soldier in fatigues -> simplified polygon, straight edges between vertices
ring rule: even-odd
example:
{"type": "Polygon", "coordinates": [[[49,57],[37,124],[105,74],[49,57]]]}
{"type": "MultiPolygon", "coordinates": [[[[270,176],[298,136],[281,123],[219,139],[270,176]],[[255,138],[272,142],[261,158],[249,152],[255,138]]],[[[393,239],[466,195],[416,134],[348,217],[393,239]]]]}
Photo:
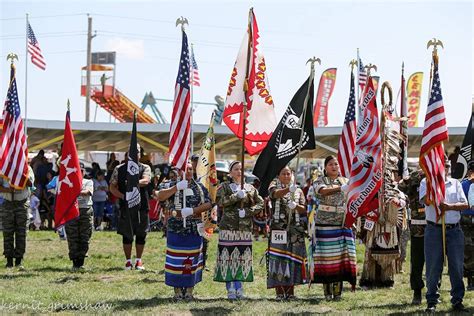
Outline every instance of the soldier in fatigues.
{"type": "Polygon", "coordinates": [[[0,205],[0,213],[2,218],[4,245],[4,251],[3,253],[7,260],[6,268],[13,268],[13,258],[15,258],[15,266],[23,269],[22,262],[26,246],[26,238],[29,202],[29,198],[30,194],[29,189],[34,183],[34,173],[30,166],[28,166],[28,179],[26,187],[21,190],[12,189],[9,185],[8,181],[0,176],[0,196],[3,200],[3,204],[0,205]]]}
{"type": "Polygon", "coordinates": [[[399,189],[403,191],[408,196],[409,204],[410,225],[411,245],[411,262],[410,281],[411,289],[414,291],[412,304],[420,305],[422,300],[421,290],[425,287],[422,276],[423,276],[423,268],[425,263],[424,252],[424,232],[426,225],[424,207],[419,200],[419,189],[421,180],[424,176],[421,170],[410,173],[410,179],[402,181],[399,185],[399,189]]]}
{"type": "MultiPolygon", "coordinates": [[[[464,275],[467,279],[467,291],[474,291],[474,209],[471,203],[471,208],[466,210],[461,213],[461,226],[464,233],[465,242],[464,253],[464,275]]],[[[468,166],[467,177],[461,183],[464,192],[467,198],[468,196],[469,190],[474,182],[474,163],[472,160],[468,166]]]]}
{"type": "MultiPolygon", "coordinates": [[[[85,258],[89,249],[89,244],[92,233],[93,225],[93,211],[92,206],[93,182],[92,180],[83,178],[81,192],[78,198],[79,212],[79,217],[66,223],[65,227],[69,251],[69,257],[72,262],[73,260],[73,265],[72,269],[75,271],[83,268],[85,258]]],[[[81,171],[84,178],[86,173],[83,164],[81,164],[81,171]]]]}

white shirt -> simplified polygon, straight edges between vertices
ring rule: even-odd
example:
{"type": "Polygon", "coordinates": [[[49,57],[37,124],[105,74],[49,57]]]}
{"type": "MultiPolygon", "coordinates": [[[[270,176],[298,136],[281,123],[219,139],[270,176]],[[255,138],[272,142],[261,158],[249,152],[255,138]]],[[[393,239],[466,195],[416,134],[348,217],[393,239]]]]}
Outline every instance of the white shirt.
{"type": "Polygon", "coordinates": [[[468,192],[468,198],[470,207],[474,207],[474,185],[471,184],[468,192]]]}
{"type": "MultiPolygon", "coordinates": [[[[457,180],[450,177],[446,179],[445,184],[446,189],[445,192],[445,203],[468,203],[464,193],[460,182],[457,180]]],[[[445,220],[446,224],[455,224],[459,222],[461,217],[460,211],[449,210],[445,212],[445,220]]],[[[436,223],[436,211],[433,205],[426,205],[425,210],[426,220],[436,223]]],[[[420,182],[419,197],[420,202],[424,203],[423,200],[426,194],[426,177],[420,182]]],[[[441,219],[437,223],[441,223],[441,219]]]]}

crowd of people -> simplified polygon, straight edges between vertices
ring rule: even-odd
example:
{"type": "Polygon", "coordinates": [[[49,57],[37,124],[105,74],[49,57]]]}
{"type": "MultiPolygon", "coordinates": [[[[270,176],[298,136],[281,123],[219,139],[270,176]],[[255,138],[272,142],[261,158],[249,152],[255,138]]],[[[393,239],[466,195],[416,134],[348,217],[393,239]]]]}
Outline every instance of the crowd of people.
{"type": "MultiPolygon", "coordinates": [[[[159,221],[166,240],[165,283],[174,289],[174,299],[193,300],[194,286],[202,280],[207,258],[207,245],[212,240],[206,233],[209,222],[213,222],[217,235],[217,253],[213,281],[225,283],[228,299],[232,300],[245,298],[245,283],[254,281],[252,244],[261,230],[268,239],[266,254],[267,288],[274,289],[277,298],[282,300],[295,299],[295,287],[302,284],[321,283],[327,300],[338,300],[342,298],[343,282],[348,282],[354,290],[357,282],[356,263],[356,239],[362,240],[366,246],[363,269],[359,282],[362,287],[394,287],[394,274],[402,272],[408,239],[411,239],[410,283],[413,291],[413,304],[421,304],[424,285],[422,274],[425,265],[427,311],[435,311],[439,298],[439,288],[444,259],[443,250],[443,224],[446,231],[446,249],[451,285],[451,300],[454,310],[465,310],[462,304],[465,288],[462,276],[467,277],[467,289],[474,291],[474,162],[469,163],[467,177],[461,182],[450,177],[451,162],[446,159],[446,199],[439,206],[445,213],[445,224],[440,223],[432,204],[426,200],[426,181],[421,170],[414,170],[409,177],[402,179],[394,172],[391,187],[395,193],[387,202],[388,216],[379,218],[371,228],[366,224],[371,221],[370,213],[351,227],[344,226],[348,179],[341,177],[337,159],[333,155],[325,158],[323,173],[307,182],[304,187],[296,185],[293,171],[287,166],[281,169],[269,188],[269,196],[264,198],[259,195],[258,182],[242,184],[243,168],[238,160],[230,164],[228,176],[219,183],[215,200],[196,176],[197,155],[193,155],[183,171],[170,168],[165,174],[155,169],[141,152],[138,166],[140,206],[137,212],[129,212],[126,196],[127,188],[127,159],[120,164],[112,154],[107,162],[105,173],[96,162],[89,172],[81,165],[83,176],[82,190],[78,198],[80,217],[64,225],[74,271],[83,268],[93,230],[101,230],[105,221],[122,236],[125,270],[144,270],[143,255],[151,217],[159,221]],[[131,261],[133,244],[135,242],[135,262],[131,261]],[[151,216],[153,210],[159,209],[158,216],[151,216]]],[[[22,266],[26,240],[26,227],[19,229],[11,218],[19,222],[24,203],[28,203],[33,216],[32,225],[41,229],[53,228],[55,189],[57,180],[54,164],[48,163],[41,150],[31,161],[29,187],[24,190],[11,190],[3,179],[0,185],[0,194],[3,200],[2,217],[4,232],[4,254],[7,259],[7,267],[22,266]],[[39,213],[41,224],[37,226],[35,213],[39,213]]]]}

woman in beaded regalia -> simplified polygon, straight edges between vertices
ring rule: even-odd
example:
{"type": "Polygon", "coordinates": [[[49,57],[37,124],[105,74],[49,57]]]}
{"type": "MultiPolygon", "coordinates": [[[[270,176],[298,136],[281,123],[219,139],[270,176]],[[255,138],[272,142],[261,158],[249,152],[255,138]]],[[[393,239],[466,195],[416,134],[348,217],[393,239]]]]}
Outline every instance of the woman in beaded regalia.
{"type": "Polygon", "coordinates": [[[160,201],[168,200],[171,213],[167,227],[167,244],[165,266],[165,284],[174,288],[174,299],[179,300],[183,299],[190,300],[194,299],[193,294],[194,286],[202,280],[203,260],[202,246],[203,242],[203,225],[201,219],[201,213],[208,211],[212,206],[208,190],[200,183],[193,179],[193,167],[191,163],[186,163],[185,179],[180,181],[171,181],[168,187],[155,192],[155,194],[160,201]]]}
{"type": "Polygon", "coordinates": [[[305,283],[306,279],[305,258],[306,258],[305,239],[305,223],[300,220],[300,215],[306,214],[305,202],[306,201],[302,190],[292,183],[292,171],[287,165],[279,172],[277,180],[270,185],[269,192],[272,206],[271,227],[271,231],[267,256],[267,288],[275,288],[277,299],[294,299],[294,286],[305,283]]]}
{"type": "Polygon", "coordinates": [[[341,298],[343,281],[348,281],[354,288],[356,283],[356,251],[353,231],[349,228],[344,228],[343,223],[345,216],[345,209],[346,197],[344,191],[346,187],[348,180],[340,175],[339,165],[337,159],[333,156],[327,156],[324,162],[324,174],[316,179],[313,184],[315,197],[318,205],[314,221],[315,223],[315,239],[312,246],[314,262],[314,276],[312,282],[323,284],[325,299],[330,300],[334,299],[337,300],[341,298]]]}
{"type": "Polygon", "coordinates": [[[230,164],[229,173],[231,180],[230,182],[223,182],[218,189],[216,201],[219,206],[222,210],[222,216],[219,225],[219,233],[218,250],[214,281],[221,282],[226,282],[227,293],[229,299],[239,299],[244,297],[243,286],[242,282],[253,282],[252,253],[252,232],[253,216],[263,209],[263,199],[259,195],[257,190],[250,184],[245,184],[243,190],[241,187],[242,167],[240,162],[235,161],[230,164]]]}

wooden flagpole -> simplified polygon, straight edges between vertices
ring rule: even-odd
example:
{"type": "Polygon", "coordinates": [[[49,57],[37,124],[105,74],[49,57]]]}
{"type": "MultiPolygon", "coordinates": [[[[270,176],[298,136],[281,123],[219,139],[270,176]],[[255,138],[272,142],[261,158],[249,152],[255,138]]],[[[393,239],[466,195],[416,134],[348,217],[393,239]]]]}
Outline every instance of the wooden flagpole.
{"type": "MultiPolygon", "coordinates": [[[[243,88],[245,97],[244,96],[243,108],[242,117],[241,115],[242,123],[242,135],[241,158],[241,189],[244,190],[244,178],[245,156],[245,137],[246,127],[247,105],[247,95],[249,87],[249,75],[250,61],[252,49],[256,49],[253,46],[253,31],[252,27],[253,19],[253,8],[250,8],[249,12],[248,21],[248,41],[247,52],[246,71],[246,75],[243,88]]],[[[243,199],[241,202],[241,209],[243,206],[243,199]]]]}

